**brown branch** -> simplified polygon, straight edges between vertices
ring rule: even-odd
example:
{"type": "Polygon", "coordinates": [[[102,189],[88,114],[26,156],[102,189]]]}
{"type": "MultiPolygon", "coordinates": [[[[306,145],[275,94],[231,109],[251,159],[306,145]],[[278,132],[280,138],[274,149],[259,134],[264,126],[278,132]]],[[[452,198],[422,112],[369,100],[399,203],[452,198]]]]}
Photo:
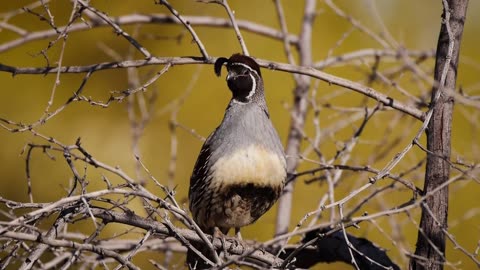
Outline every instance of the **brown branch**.
{"type": "MultiPolygon", "coordinates": [[[[187,240],[193,242],[204,243],[204,240],[198,236],[198,234],[194,231],[186,229],[176,228],[174,233],[169,227],[157,222],[145,219],[134,214],[125,214],[113,211],[105,211],[107,210],[96,208],[98,209],[91,209],[95,216],[101,218],[106,222],[115,222],[129,225],[151,231],[158,234],[173,236],[177,233],[187,240]]],[[[258,244],[253,244],[241,243],[239,246],[232,238],[226,238],[225,242],[221,241],[221,239],[215,238],[212,243],[213,247],[217,250],[227,250],[232,254],[238,255],[249,254],[249,257],[272,266],[277,267],[283,262],[271,254],[262,250],[262,246],[258,244]]],[[[211,241],[211,236],[208,236],[209,241],[211,241]]]]}
{"type": "MultiPolygon", "coordinates": [[[[275,0],[275,4],[278,18],[282,33],[283,33],[283,43],[285,54],[288,60],[289,65],[290,64],[295,65],[295,60],[291,51],[290,42],[289,44],[288,37],[288,30],[286,20],[281,2],[279,1],[281,0],[275,0]]],[[[299,80],[295,77],[295,81],[299,80]]],[[[293,75],[297,76],[296,74],[293,75]]]]}
{"type": "Polygon", "coordinates": [[[205,47],[194,30],[191,26],[189,21],[185,20],[178,12],[178,11],[173,8],[168,1],[164,0],[158,0],[157,4],[165,5],[169,10],[183,25],[190,33],[193,39],[199,48],[200,51],[202,55],[205,59],[209,59],[209,56],[205,48],[205,47]]]}
{"type": "MultiPolygon", "coordinates": [[[[468,2],[468,0],[443,0],[444,11],[442,16],[443,20],[438,41],[435,70],[435,81],[440,82],[434,85],[432,92],[432,101],[431,106],[432,114],[427,131],[427,148],[432,154],[427,153],[427,160],[425,178],[424,191],[429,192],[437,189],[448,181],[450,173],[450,165],[445,159],[449,160],[451,151],[451,137],[453,106],[453,98],[448,89],[455,89],[460,47],[468,2]]],[[[445,262],[445,251],[446,237],[444,231],[447,227],[448,205],[448,186],[444,186],[424,202],[427,207],[422,207],[422,211],[415,255],[426,258],[426,261],[419,261],[412,258],[410,265],[412,269],[443,269],[443,262],[445,262]],[[430,209],[432,214],[425,210],[430,209]]]]}
{"type": "MultiPolygon", "coordinates": [[[[147,24],[183,24],[175,16],[163,14],[134,14],[110,18],[118,25],[147,24]]],[[[56,36],[58,35],[58,31],[63,32],[67,26],[63,26],[55,29],[33,32],[29,32],[16,39],[0,44],[0,53],[12,49],[29,42],[56,36]]],[[[284,36],[282,32],[270,27],[244,20],[237,20],[238,28],[244,30],[274,39],[282,40],[284,36]]],[[[228,28],[232,26],[231,21],[226,19],[207,16],[183,16],[184,20],[191,24],[189,25],[228,28]]],[[[95,20],[88,23],[76,23],[68,26],[68,31],[65,33],[70,33],[89,30],[96,27],[104,27],[110,25],[102,20],[95,20]]],[[[288,34],[287,39],[289,43],[294,44],[298,43],[298,37],[292,34],[288,34]]]]}
{"type": "Polygon", "coordinates": [[[49,0],[45,0],[41,1],[35,1],[29,4],[24,6],[21,8],[11,10],[0,14],[0,17],[4,19],[3,20],[7,21],[12,18],[21,14],[28,12],[28,10],[36,9],[37,8],[41,6],[43,6],[49,3],[51,1],[49,0]]]}
{"type": "MultiPolygon", "coordinates": [[[[49,247],[49,245],[45,243],[40,243],[35,247],[25,260],[19,269],[24,270],[28,269],[32,269],[34,265],[39,259],[42,255],[49,247]]],[[[42,235],[43,238],[52,239],[56,239],[58,232],[62,231],[66,224],[67,220],[71,218],[72,212],[67,213],[67,214],[59,216],[52,227],[47,232],[42,235]]]]}
{"type": "Polygon", "coordinates": [[[313,65],[314,68],[321,70],[328,67],[340,64],[345,64],[345,62],[348,62],[361,59],[364,59],[368,57],[379,58],[385,57],[394,58],[400,58],[404,53],[411,57],[424,58],[431,58],[435,56],[435,50],[421,51],[408,50],[406,51],[402,50],[382,49],[384,50],[376,49],[362,49],[355,51],[351,52],[340,55],[334,56],[329,57],[321,61],[315,62],[313,65]]]}
{"type": "Polygon", "coordinates": [[[53,239],[48,237],[44,237],[40,234],[36,235],[29,233],[25,233],[9,231],[1,233],[2,237],[3,237],[25,241],[35,242],[47,245],[50,247],[57,247],[70,248],[82,250],[86,250],[97,253],[101,256],[105,256],[112,257],[120,263],[125,266],[129,269],[136,270],[140,269],[132,263],[128,261],[121,255],[116,252],[98,247],[97,245],[91,244],[84,244],[72,241],[67,240],[63,240],[53,239]]]}
{"type": "MultiPolygon", "coordinates": [[[[258,63],[263,67],[276,70],[304,75],[319,79],[333,85],[337,85],[360,93],[380,102],[384,105],[403,112],[420,120],[424,120],[424,113],[416,108],[412,106],[404,104],[384,94],[379,92],[372,88],[361,84],[308,67],[299,66],[282,63],[259,59],[257,59],[258,63]]],[[[168,64],[175,65],[198,64],[213,64],[217,58],[204,59],[197,57],[151,57],[153,58],[142,60],[134,60],[118,62],[107,62],[84,66],[65,66],[60,68],[62,73],[78,73],[93,72],[103,70],[120,68],[139,67],[151,65],[163,65],[168,64]]],[[[38,74],[57,73],[59,68],[51,67],[34,68],[34,67],[21,68],[0,64],[0,71],[12,73],[13,75],[26,74],[38,74]]]]}
{"type": "Polygon", "coordinates": [[[147,59],[151,57],[151,53],[136,40],[133,38],[126,32],[113,20],[102,12],[92,7],[88,4],[86,3],[82,0],[76,0],[82,7],[90,11],[100,18],[113,28],[117,34],[122,36],[130,43],[142,53],[147,59]]]}
{"type": "Polygon", "coordinates": [[[229,5],[227,0],[200,0],[200,1],[208,3],[215,3],[220,5],[223,6],[229,17],[232,26],[236,35],[238,41],[239,41],[243,54],[248,56],[250,55],[245,42],[242,36],[236,20],[235,18],[234,11],[232,11],[229,5]]]}
{"type": "Polygon", "coordinates": [[[384,48],[390,48],[391,46],[380,36],[368,28],[363,25],[356,19],[351,16],[337,6],[330,0],[325,0],[325,4],[331,8],[337,15],[345,19],[351,23],[353,27],[363,32],[377,42],[384,48]]]}

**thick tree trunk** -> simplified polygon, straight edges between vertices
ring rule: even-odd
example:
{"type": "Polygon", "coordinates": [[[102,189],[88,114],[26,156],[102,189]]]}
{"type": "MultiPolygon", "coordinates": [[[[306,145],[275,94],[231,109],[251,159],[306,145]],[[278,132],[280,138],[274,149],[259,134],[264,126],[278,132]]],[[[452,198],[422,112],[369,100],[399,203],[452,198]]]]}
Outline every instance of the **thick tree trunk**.
{"type": "Polygon", "coordinates": [[[442,17],[443,21],[441,28],[437,46],[435,72],[434,76],[437,83],[433,86],[431,107],[434,110],[427,129],[427,147],[428,151],[425,177],[424,192],[429,195],[423,206],[415,254],[410,263],[411,269],[443,269],[443,263],[445,259],[445,235],[442,230],[447,228],[448,202],[448,186],[435,190],[449,180],[450,168],[449,163],[451,148],[451,131],[453,107],[453,97],[451,91],[455,90],[460,46],[468,3],[468,0],[443,0],[444,10],[442,17]]]}

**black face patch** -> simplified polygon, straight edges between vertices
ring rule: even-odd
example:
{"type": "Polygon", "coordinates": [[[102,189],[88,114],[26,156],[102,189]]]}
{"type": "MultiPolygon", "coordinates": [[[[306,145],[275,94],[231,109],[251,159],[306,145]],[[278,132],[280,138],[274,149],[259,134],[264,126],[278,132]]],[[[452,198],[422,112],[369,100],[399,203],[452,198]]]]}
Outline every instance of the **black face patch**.
{"type": "Polygon", "coordinates": [[[228,79],[227,82],[229,88],[232,92],[233,94],[233,98],[241,102],[248,102],[248,98],[247,98],[254,89],[253,90],[254,83],[252,80],[252,76],[251,76],[247,74],[243,75],[240,75],[234,76],[228,79]]]}
{"type": "Polygon", "coordinates": [[[226,65],[228,71],[227,82],[229,88],[232,92],[234,100],[244,103],[249,102],[256,92],[258,84],[261,83],[261,78],[260,67],[253,58],[239,54],[233,54],[229,59],[222,57],[217,59],[214,65],[215,75],[220,76],[222,67],[226,65]]]}

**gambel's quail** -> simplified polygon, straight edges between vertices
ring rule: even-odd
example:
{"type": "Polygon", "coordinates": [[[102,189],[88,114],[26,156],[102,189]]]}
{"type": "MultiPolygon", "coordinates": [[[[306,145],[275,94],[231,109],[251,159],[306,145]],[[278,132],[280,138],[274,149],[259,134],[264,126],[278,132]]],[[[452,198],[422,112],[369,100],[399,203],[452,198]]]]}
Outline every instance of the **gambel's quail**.
{"type": "MultiPolygon", "coordinates": [[[[264,94],[264,86],[259,65],[250,57],[239,54],[233,54],[229,59],[221,57],[215,63],[215,74],[220,77],[222,67],[225,63],[228,71],[226,79],[228,86],[232,93],[232,98],[229,103],[222,122],[207,139],[202,148],[197,160],[190,180],[189,199],[191,212],[195,221],[205,233],[213,234],[216,229],[226,235],[231,227],[238,233],[240,228],[254,222],[272,207],[282,192],[286,181],[286,160],[282,145],[277,133],[271,122],[264,94]]],[[[198,269],[209,267],[190,249],[186,259],[189,266],[198,269]]],[[[208,259],[213,254],[204,254],[208,259]]]]}

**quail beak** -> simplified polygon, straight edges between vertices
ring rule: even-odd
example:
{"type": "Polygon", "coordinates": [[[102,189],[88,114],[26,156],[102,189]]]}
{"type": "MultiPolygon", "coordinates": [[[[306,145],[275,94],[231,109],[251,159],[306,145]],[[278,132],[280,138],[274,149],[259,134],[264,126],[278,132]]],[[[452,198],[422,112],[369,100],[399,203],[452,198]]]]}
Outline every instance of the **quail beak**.
{"type": "Polygon", "coordinates": [[[226,78],[227,81],[234,80],[235,80],[238,78],[244,77],[249,75],[241,74],[239,74],[233,71],[229,71],[226,78]]]}
{"type": "Polygon", "coordinates": [[[227,75],[226,80],[229,81],[236,78],[237,76],[237,74],[231,71],[229,71],[227,75]]]}

